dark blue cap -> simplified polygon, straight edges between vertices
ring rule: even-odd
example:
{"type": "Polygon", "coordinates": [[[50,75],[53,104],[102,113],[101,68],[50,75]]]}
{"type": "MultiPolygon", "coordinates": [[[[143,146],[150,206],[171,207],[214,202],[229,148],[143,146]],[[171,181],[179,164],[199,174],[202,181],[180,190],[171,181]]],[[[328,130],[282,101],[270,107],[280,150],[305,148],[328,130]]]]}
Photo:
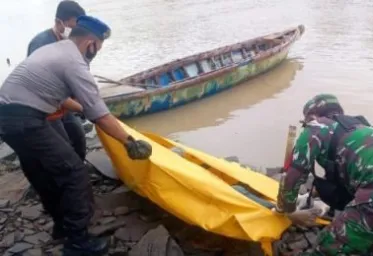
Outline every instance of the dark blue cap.
{"type": "Polygon", "coordinates": [[[111,33],[111,31],[109,27],[104,23],[98,19],[91,16],[90,16],[83,15],[78,17],[77,22],[77,27],[81,27],[89,31],[101,40],[104,40],[110,37],[111,33]]]}

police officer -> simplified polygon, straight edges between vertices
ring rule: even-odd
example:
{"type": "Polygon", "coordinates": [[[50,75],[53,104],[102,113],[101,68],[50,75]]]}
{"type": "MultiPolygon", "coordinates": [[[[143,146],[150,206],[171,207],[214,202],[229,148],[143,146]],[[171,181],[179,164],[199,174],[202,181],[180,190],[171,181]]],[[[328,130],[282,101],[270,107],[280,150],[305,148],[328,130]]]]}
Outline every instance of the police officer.
{"type": "MultiPolygon", "coordinates": [[[[30,42],[28,46],[27,55],[28,56],[41,47],[45,45],[59,41],[68,38],[71,31],[76,25],[76,21],[79,16],[85,15],[85,11],[76,1],[64,0],[58,4],[55,17],[55,23],[53,28],[49,28],[37,34],[30,42]]],[[[62,135],[66,140],[70,141],[78,155],[84,160],[86,155],[86,143],[85,132],[82,123],[79,118],[72,113],[75,112],[80,113],[82,110],[82,106],[71,98],[68,98],[56,112],[48,116],[48,119],[51,123],[52,127],[62,135]]]]}
{"type": "Polygon", "coordinates": [[[372,250],[373,242],[373,129],[363,116],[351,116],[345,115],[343,109],[334,95],[326,94],[319,94],[306,103],[303,110],[304,118],[304,129],[299,136],[293,150],[293,156],[284,178],[280,183],[278,198],[276,209],[281,213],[290,213],[295,211],[300,186],[307,180],[308,174],[312,173],[315,178],[314,185],[317,192],[322,200],[334,209],[343,210],[342,214],[338,215],[319,235],[316,245],[312,253],[305,253],[300,255],[349,255],[354,254],[361,255],[372,250]],[[325,177],[317,177],[314,170],[315,161],[325,170],[325,177]]]}
{"type": "Polygon", "coordinates": [[[67,237],[64,249],[65,255],[100,255],[106,252],[108,247],[106,240],[90,237],[87,232],[87,227],[93,214],[90,199],[92,197],[88,174],[83,162],[68,142],[58,133],[51,126],[47,119],[48,115],[55,112],[68,97],[75,97],[82,106],[85,116],[108,134],[122,143],[126,149],[130,158],[140,160],[149,158],[152,150],[149,144],[140,140],[136,140],[127,134],[118,123],[115,117],[111,115],[106,105],[99,95],[99,91],[94,79],[90,73],[88,64],[96,55],[101,48],[104,41],[110,34],[110,28],[98,19],[88,16],[80,16],[77,21],[77,25],[72,31],[68,40],[64,40],[44,46],[39,49],[18,65],[6,79],[0,89],[0,134],[3,140],[15,151],[19,158],[23,172],[39,195],[44,207],[52,217],[54,221],[53,238],[67,237]]]}

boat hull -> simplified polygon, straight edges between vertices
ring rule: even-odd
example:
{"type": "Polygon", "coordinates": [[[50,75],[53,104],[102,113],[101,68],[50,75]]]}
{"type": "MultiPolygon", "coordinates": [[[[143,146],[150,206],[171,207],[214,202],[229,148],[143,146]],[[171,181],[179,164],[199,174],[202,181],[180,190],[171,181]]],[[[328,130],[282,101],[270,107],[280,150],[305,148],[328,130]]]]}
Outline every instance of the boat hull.
{"type": "Polygon", "coordinates": [[[249,63],[245,65],[237,67],[231,72],[222,75],[205,82],[199,83],[189,87],[176,89],[174,91],[161,93],[149,92],[142,97],[134,99],[124,99],[114,102],[106,102],[112,114],[119,118],[126,118],[163,111],[195,101],[215,94],[232,87],[244,81],[270,70],[282,62],[287,57],[288,51],[285,52],[281,52],[267,59],[262,60],[257,63],[249,63]]]}
{"type": "Polygon", "coordinates": [[[294,38],[285,45],[269,51],[260,56],[249,61],[237,64],[206,75],[202,77],[194,79],[164,88],[148,90],[130,95],[124,95],[104,98],[104,99],[112,114],[119,118],[128,118],[162,111],[174,108],[218,93],[233,87],[241,83],[266,72],[277,66],[285,60],[291,47],[296,40],[299,39],[303,32],[299,32],[294,38]]]}

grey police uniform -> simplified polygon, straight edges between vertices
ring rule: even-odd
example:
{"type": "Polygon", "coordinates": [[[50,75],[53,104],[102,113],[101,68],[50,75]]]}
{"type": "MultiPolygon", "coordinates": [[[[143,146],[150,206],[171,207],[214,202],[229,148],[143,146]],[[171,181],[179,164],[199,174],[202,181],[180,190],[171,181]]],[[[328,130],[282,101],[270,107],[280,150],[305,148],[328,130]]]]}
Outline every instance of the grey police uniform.
{"type": "Polygon", "coordinates": [[[83,107],[83,111],[86,117],[91,121],[110,113],[106,105],[99,95],[99,90],[92,75],[89,70],[89,66],[76,46],[71,40],[63,40],[56,43],[50,44],[38,49],[28,58],[21,63],[7,78],[0,89],[0,104],[5,104],[14,103],[24,105],[41,111],[49,114],[55,112],[67,97],[75,97],[83,107]]]}
{"type": "MultiPolygon", "coordinates": [[[[85,132],[80,118],[76,116],[71,112],[67,111],[60,119],[50,120],[52,127],[62,136],[71,143],[78,155],[84,160],[86,156],[86,143],[85,132]]],[[[27,52],[27,56],[31,55],[34,51],[43,46],[62,40],[62,37],[55,34],[55,32],[50,28],[36,35],[29,43],[27,52]]]]}
{"type": "Polygon", "coordinates": [[[108,109],[99,94],[99,90],[82,55],[75,44],[69,40],[64,40],[37,49],[32,55],[17,66],[4,82],[0,90],[0,136],[16,153],[19,157],[22,168],[26,176],[40,196],[41,200],[46,211],[51,214],[56,225],[63,226],[68,234],[72,236],[85,231],[92,215],[92,191],[90,186],[88,173],[83,162],[68,142],[54,130],[46,119],[47,115],[56,111],[62,102],[69,97],[74,97],[83,105],[85,117],[93,121],[109,113],[108,109]]]}

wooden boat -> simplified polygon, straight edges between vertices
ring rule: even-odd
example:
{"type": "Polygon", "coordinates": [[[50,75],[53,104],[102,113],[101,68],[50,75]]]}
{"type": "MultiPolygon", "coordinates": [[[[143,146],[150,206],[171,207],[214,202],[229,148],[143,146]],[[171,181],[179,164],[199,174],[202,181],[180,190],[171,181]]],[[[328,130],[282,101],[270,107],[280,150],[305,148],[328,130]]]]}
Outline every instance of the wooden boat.
{"type": "Polygon", "coordinates": [[[162,65],[133,75],[120,80],[116,86],[102,88],[101,94],[112,113],[119,118],[125,118],[162,111],[188,103],[217,93],[267,71],[281,63],[287,56],[291,46],[303,35],[305,29],[303,25],[299,25],[284,31],[271,34],[197,54],[162,65]]]}

